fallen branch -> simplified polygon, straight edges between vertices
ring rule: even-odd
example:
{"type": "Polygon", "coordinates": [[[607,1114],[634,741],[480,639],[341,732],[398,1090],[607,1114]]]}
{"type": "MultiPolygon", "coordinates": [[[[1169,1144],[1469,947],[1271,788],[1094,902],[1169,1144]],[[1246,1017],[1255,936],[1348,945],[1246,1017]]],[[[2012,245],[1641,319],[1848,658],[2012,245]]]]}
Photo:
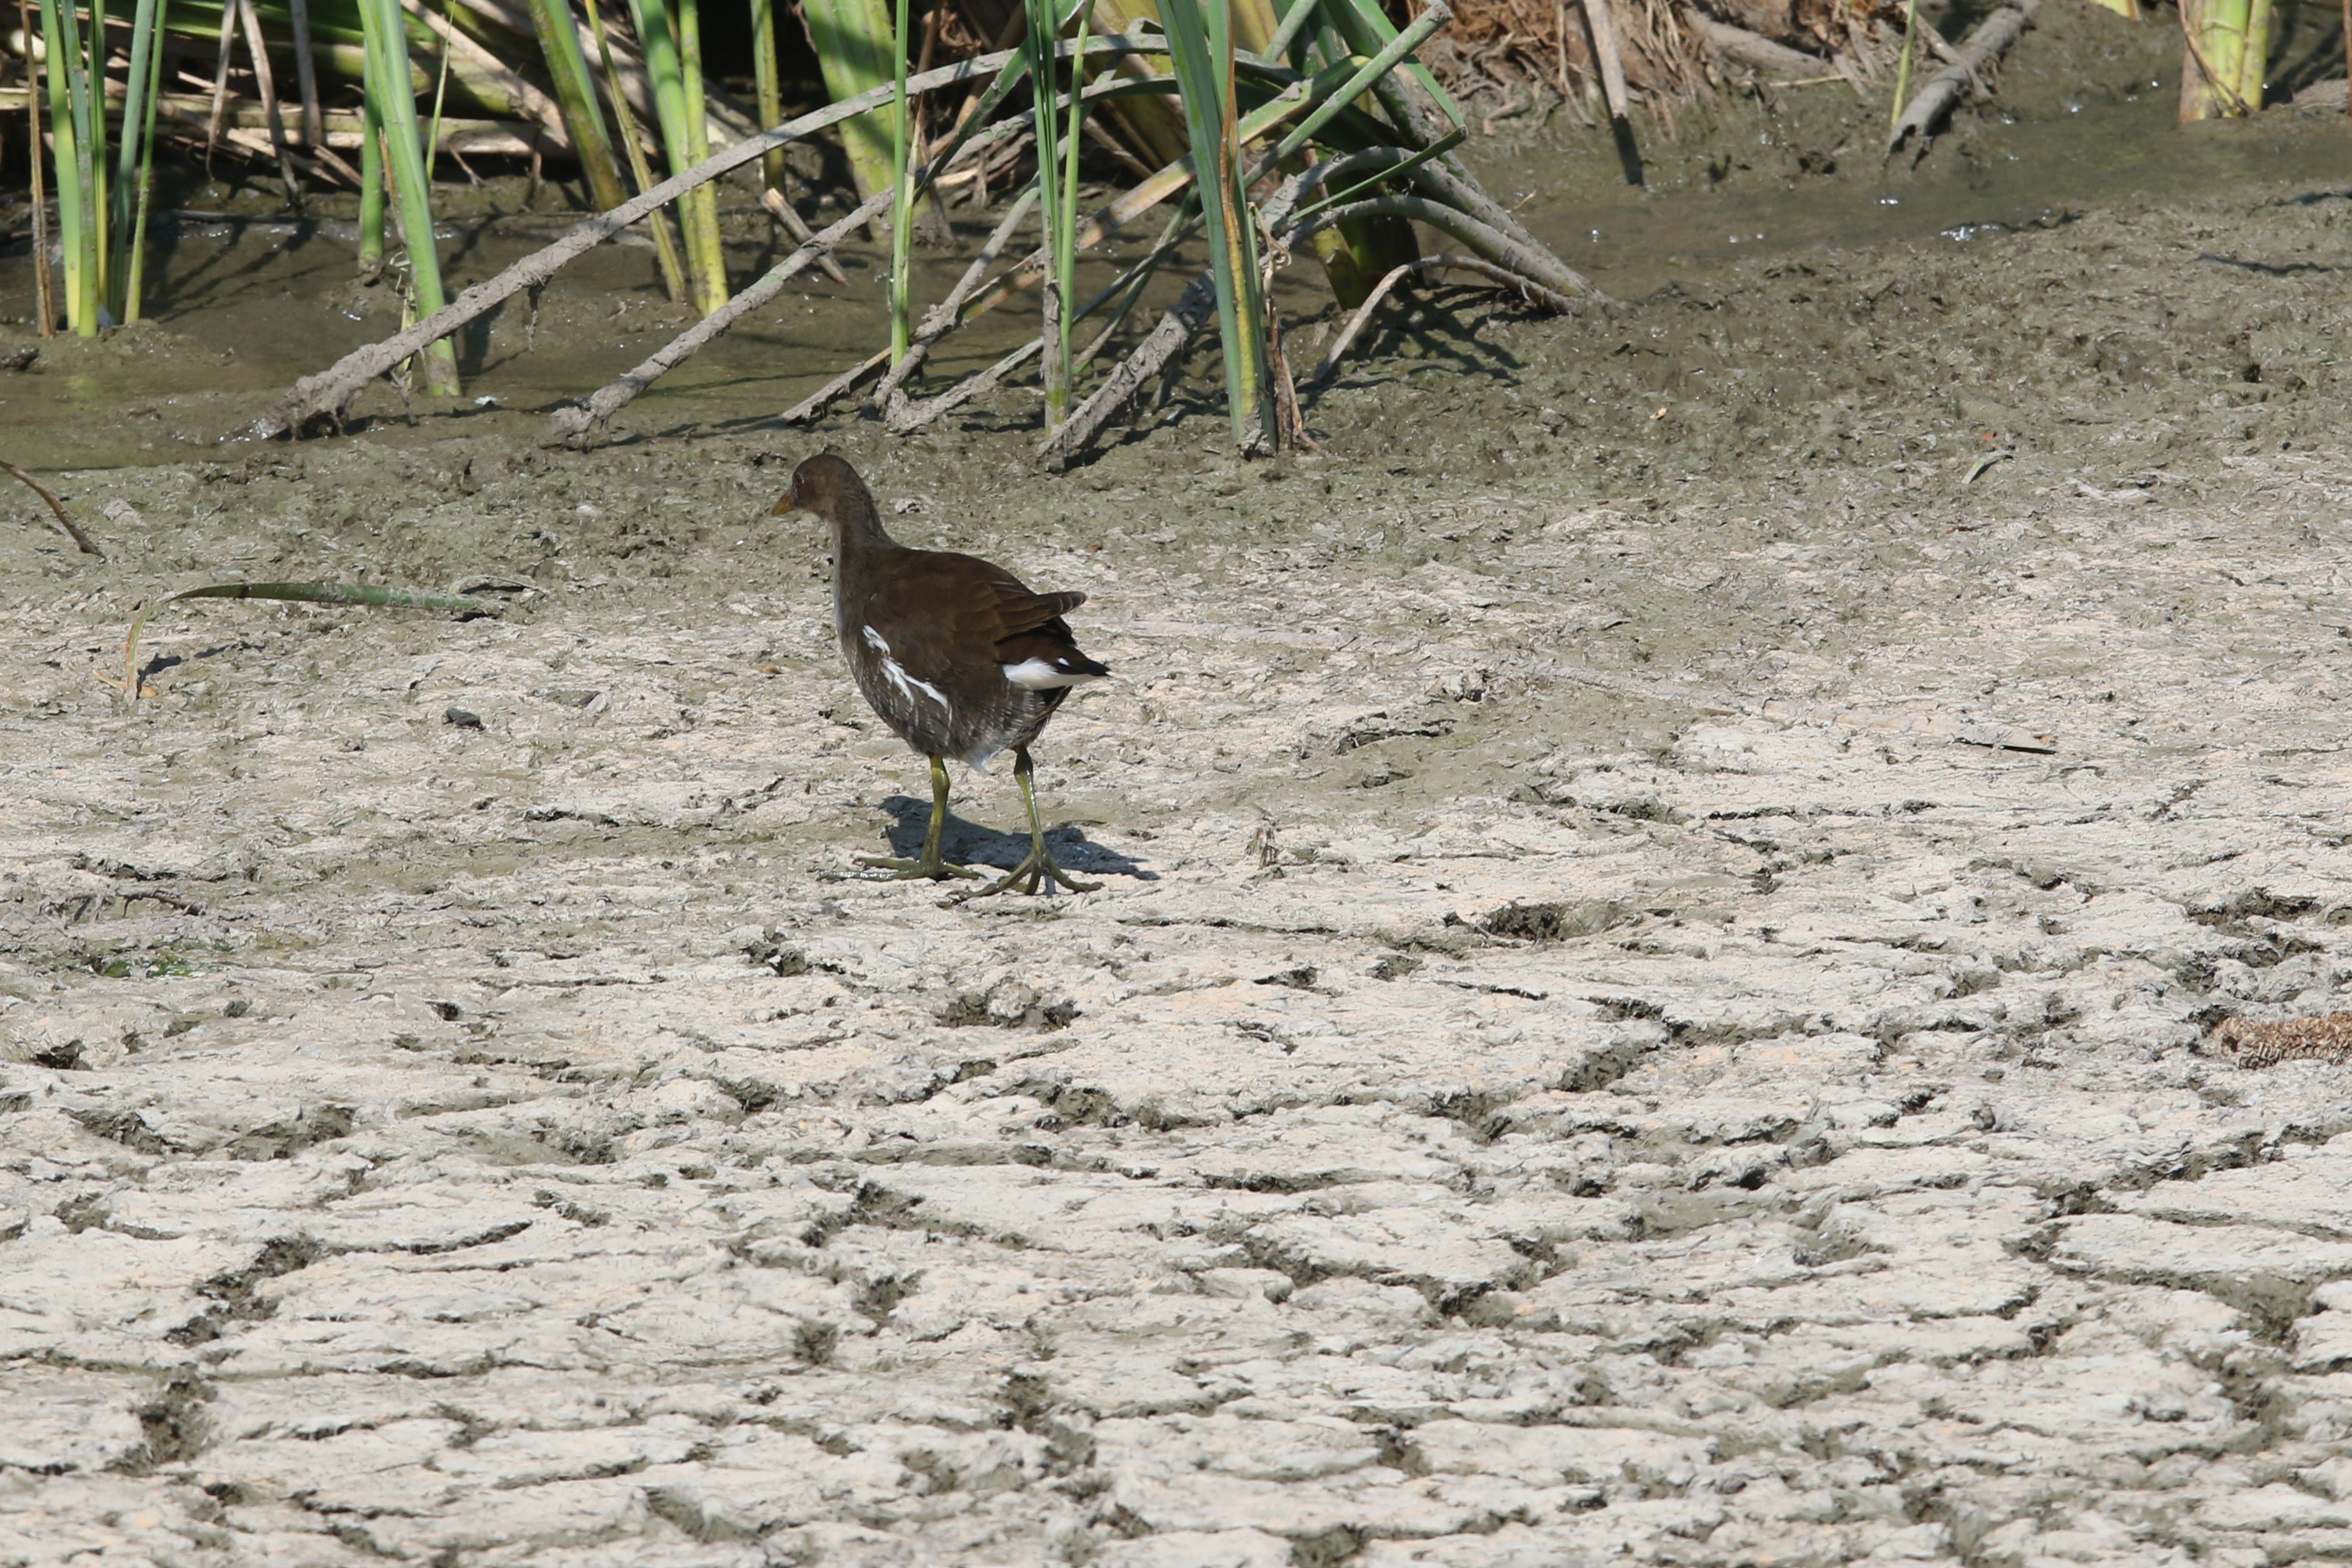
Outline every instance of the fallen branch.
{"type": "Polygon", "coordinates": [[[2042,0],[2006,0],[1958,47],[1956,59],[1924,83],[1891,132],[1885,153],[1890,160],[1915,133],[1924,143],[1934,127],[1942,121],[1964,91],[1980,84],[1980,75],[2018,41],[2042,0]]]}
{"type": "Polygon", "coordinates": [[[1286,242],[1300,239],[1352,218],[1385,216],[1406,217],[1453,236],[1531,291],[1529,297],[1556,312],[1578,310],[1580,301],[1606,300],[1586,279],[1538,247],[1532,248],[1459,210],[1418,195],[1377,196],[1319,211],[1285,234],[1286,242]]]}
{"type": "Polygon", "coordinates": [[[48,506],[64,531],[71,538],[82,553],[104,559],[102,552],[68,513],[59,497],[44,486],[23,468],[10,462],[0,460],[0,469],[13,475],[40,496],[48,506]]]}
{"type": "Polygon", "coordinates": [[[1071,413],[1059,430],[1038,448],[1041,460],[1057,471],[1119,412],[1148,378],[1168,366],[1215,312],[1216,298],[1213,274],[1204,273],[1194,280],[1146,339],[1094,394],[1071,413]]]}
{"type": "MultiPolygon", "coordinates": [[[[814,234],[778,189],[772,187],[762,190],[761,204],[774,216],[799,245],[807,245],[814,239],[814,234]]],[[[818,258],[818,264],[835,282],[846,285],[850,279],[829,252],[818,258]]]]}
{"type": "Polygon", "coordinates": [[[1491,279],[1554,313],[1565,313],[1579,309],[1580,301],[1545,289],[1512,269],[1470,256],[1437,255],[1402,264],[1386,274],[1369,294],[1302,385],[1309,391],[1320,385],[1336,369],[1342,356],[1365,327],[1375,310],[1408,274],[1416,270],[1464,269],[1491,279]]]}
{"type": "Polygon", "coordinates": [[[891,206],[896,190],[886,188],[809,239],[754,284],[730,299],[722,308],[699,321],[645,361],[578,404],[559,409],[550,419],[549,443],[580,444],[589,432],[604,426],[617,412],[668,372],[693,356],[745,315],[770,303],[793,277],[829,252],[835,245],[891,206]]]}
{"type": "Polygon", "coordinates": [[[1830,63],[1824,59],[1736,26],[1717,21],[1694,9],[1688,9],[1684,19],[1716,55],[1767,70],[1810,78],[1823,70],[1830,63]]]}
{"type": "Polygon", "coordinates": [[[886,426],[891,435],[906,435],[931,422],[1001,384],[1003,377],[1042,351],[1043,336],[1033,338],[982,371],[972,375],[946,392],[919,404],[901,400],[889,411],[886,426]]]}
{"type": "Polygon", "coordinates": [[[780,416],[781,422],[789,425],[805,424],[819,416],[835,403],[853,391],[866,379],[885,368],[889,362],[889,349],[886,346],[841,374],[802,402],[780,416]]]}
{"type": "MultiPolygon", "coordinates": [[[[250,435],[262,439],[305,433],[323,420],[340,425],[352,400],[370,384],[406,360],[514,295],[542,285],[572,260],[618,235],[681,195],[778,148],[892,101],[897,89],[887,83],[730,145],[680,174],[656,184],[626,203],[577,224],[566,236],[492,279],[466,289],[454,300],[396,335],[352,352],[326,371],[303,378],[247,428],[250,435]]],[[[995,71],[1014,57],[1009,50],[981,56],[910,78],[906,88],[910,94],[952,87],[995,71]]],[[[1165,46],[1136,43],[1117,35],[1085,41],[1087,54],[1124,55],[1165,46]]]]}
{"type": "Polygon", "coordinates": [[[919,326],[908,353],[890,371],[874,395],[874,403],[887,409],[908,378],[919,369],[936,341],[958,324],[959,315],[1038,197],[1038,187],[1034,182],[1013,202],[950,294],[927,312],[919,326]]]}

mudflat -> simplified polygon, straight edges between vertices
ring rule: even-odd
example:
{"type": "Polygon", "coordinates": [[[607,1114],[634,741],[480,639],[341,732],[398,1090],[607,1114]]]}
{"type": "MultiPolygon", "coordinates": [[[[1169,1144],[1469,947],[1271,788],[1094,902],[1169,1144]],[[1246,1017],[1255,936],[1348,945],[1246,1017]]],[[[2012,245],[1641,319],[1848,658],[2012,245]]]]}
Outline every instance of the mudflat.
{"type": "MultiPolygon", "coordinates": [[[[1090,464],[1034,472],[1034,410],[1013,395],[906,441],[848,412],[813,434],[761,426],[783,395],[734,370],[645,399],[614,445],[550,450],[530,397],[460,413],[380,398],[355,435],[289,445],[210,445],[275,385],[194,385],[220,352],[173,320],[0,374],[5,406],[110,408],[104,424],[44,416],[45,467],[109,554],[79,556],[20,489],[0,512],[0,1562],[1298,1565],[2288,1561],[2343,1554],[2352,1533],[2352,1068],[2326,1058],[2248,1067],[2210,1029],[2336,1011],[2352,952],[2348,788],[2352,184],[2297,175],[1695,264],[1566,320],[1444,289],[1386,316],[1308,411],[1326,454],[1237,462],[1202,369],[1090,464]],[[1119,678],[1073,697],[1037,748],[1057,856],[1101,893],[965,902],[851,875],[857,854],[913,847],[929,805],[921,765],[857,701],[832,643],[821,535],[764,513],[796,460],[822,445],[857,462],[903,539],[999,559],[1039,588],[1085,590],[1079,639],[1119,678]],[[174,586],[232,578],[478,585],[499,617],[189,602],[146,624],[138,702],[120,693],[132,606],[174,586]]],[[[959,773],[950,856],[1009,868],[1026,845],[1011,780],[959,773]]],[[[2341,127],[2283,112],[2204,137],[2224,157],[2345,146],[2341,127]]],[[[481,387],[529,374],[520,316],[492,325],[481,387]]]]}

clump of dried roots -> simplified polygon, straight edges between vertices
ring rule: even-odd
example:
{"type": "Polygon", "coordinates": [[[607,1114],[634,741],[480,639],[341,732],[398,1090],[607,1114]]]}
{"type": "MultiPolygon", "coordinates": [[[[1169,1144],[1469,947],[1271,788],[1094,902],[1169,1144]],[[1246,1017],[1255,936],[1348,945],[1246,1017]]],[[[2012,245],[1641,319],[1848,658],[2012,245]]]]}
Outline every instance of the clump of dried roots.
{"type": "Polygon", "coordinates": [[[2322,1016],[2269,1021],[2230,1018],[2214,1028],[2201,1047],[2202,1054],[2226,1059],[2242,1068],[2259,1068],[2291,1060],[2317,1060],[2339,1064],[2352,1058],[2352,1012],[2338,1012],[2322,1016]]]}

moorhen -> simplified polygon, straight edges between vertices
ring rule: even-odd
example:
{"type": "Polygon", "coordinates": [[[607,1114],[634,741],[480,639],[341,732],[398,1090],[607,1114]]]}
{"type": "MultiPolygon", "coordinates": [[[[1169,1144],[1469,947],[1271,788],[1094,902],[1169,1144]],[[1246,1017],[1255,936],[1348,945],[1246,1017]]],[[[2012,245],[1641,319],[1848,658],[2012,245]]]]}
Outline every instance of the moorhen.
{"type": "Polygon", "coordinates": [[[977,878],[981,873],[945,861],[940,853],[950,785],[944,759],[954,756],[983,773],[989,758],[1010,747],[1031,827],[1030,853],[1014,870],[972,896],[997,893],[1021,881],[1032,895],[1045,884],[1089,892],[1100,885],[1074,879],[1056,865],[1044,839],[1034,794],[1030,746],[1073,686],[1105,678],[1111,672],[1079,650],[1063,616],[1086,602],[1083,592],[1034,593],[1003,568],[967,554],[911,549],[893,541],[883,528],[868,489],[852,466],[839,456],[822,454],[801,462],[772,515],[809,510],[831,525],[836,629],[842,650],[861,694],[882,720],[930,763],[933,805],[922,852],[919,858],[861,858],[861,863],[904,879],[977,878]]]}

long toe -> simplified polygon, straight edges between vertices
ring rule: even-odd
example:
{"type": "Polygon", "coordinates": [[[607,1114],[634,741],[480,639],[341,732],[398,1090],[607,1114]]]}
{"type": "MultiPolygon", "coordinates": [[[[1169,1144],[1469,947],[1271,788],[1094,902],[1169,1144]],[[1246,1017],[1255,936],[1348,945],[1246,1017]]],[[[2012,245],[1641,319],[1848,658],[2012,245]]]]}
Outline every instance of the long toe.
{"type": "Polygon", "coordinates": [[[941,880],[956,878],[978,879],[982,874],[968,868],[939,860],[908,859],[891,858],[860,857],[860,865],[869,868],[891,873],[890,877],[876,879],[924,879],[941,880]]]}
{"type": "Polygon", "coordinates": [[[1088,882],[1072,877],[1049,858],[1044,868],[1045,874],[1062,888],[1074,892],[1088,892],[1100,890],[1102,884],[1098,882],[1088,882]]]}

